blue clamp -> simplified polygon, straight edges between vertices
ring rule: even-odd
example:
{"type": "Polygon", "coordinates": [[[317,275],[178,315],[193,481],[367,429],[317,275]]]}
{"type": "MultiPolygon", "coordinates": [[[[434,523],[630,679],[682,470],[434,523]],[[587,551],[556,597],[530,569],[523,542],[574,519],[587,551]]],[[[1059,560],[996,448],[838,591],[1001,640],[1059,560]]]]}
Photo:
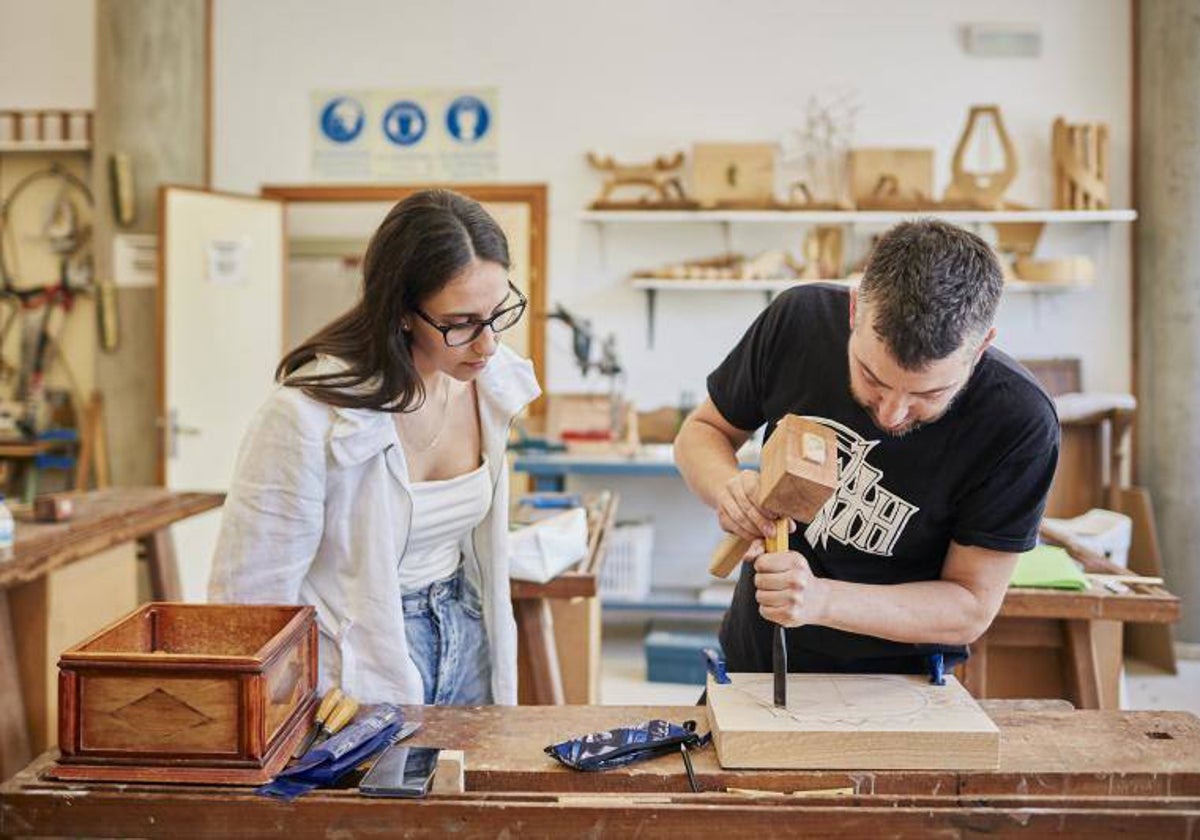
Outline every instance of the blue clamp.
{"type": "Polygon", "coordinates": [[[929,655],[930,681],[932,685],[945,686],[945,665],[943,653],[934,653],[929,655]]]}
{"type": "Polygon", "coordinates": [[[726,664],[720,653],[715,648],[707,647],[702,650],[706,661],[706,666],[708,673],[712,675],[718,684],[728,684],[731,682],[726,669],[726,664]]]}

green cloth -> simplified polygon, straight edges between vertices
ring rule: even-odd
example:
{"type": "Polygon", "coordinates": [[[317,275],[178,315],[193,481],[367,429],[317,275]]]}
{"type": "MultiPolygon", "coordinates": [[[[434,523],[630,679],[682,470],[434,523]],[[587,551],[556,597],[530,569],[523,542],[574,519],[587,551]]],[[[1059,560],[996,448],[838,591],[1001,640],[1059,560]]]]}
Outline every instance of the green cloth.
{"type": "Polygon", "coordinates": [[[1039,545],[1032,550],[1020,555],[1017,566],[1009,585],[1013,587],[1029,587],[1071,590],[1087,590],[1088,582],[1084,573],[1064,549],[1056,546],[1039,545]]]}

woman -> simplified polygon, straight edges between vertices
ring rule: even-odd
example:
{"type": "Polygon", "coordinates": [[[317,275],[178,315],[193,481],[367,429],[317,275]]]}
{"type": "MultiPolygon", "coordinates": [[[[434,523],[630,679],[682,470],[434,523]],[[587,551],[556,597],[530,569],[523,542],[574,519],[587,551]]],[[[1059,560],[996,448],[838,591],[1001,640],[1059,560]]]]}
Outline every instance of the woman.
{"type": "Polygon", "coordinates": [[[312,604],[320,631],[320,682],[323,690],[335,685],[364,703],[482,704],[516,702],[516,633],[509,593],[507,542],[508,487],[504,453],[510,421],[540,393],[530,363],[499,343],[499,333],[519,322],[527,300],[508,279],[509,255],[504,232],[478,203],[447,190],[417,192],[394,207],[374,235],[365,254],[363,294],[357,305],[283,358],[275,374],[279,384],[255,418],[242,445],[215,555],[209,595],[212,601],[312,604]]]}

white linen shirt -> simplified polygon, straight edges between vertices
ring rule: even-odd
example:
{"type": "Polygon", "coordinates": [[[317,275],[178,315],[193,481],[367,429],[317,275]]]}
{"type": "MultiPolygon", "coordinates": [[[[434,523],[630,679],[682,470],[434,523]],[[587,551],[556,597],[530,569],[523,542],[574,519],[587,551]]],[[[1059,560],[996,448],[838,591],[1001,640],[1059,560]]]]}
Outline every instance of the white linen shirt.
{"type": "MultiPolygon", "coordinates": [[[[407,649],[397,559],[403,557],[411,528],[412,498],[406,460],[390,412],[333,407],[313,399],[297,388],[277,385],[250,425],[241,447],[224,512],[209,584],[211,602],[311,604],[315,607],[319,634],[319,687],[322,692],[335,685],[364,703],[422,704],[425,687],[407,649]]],[[[497,704],[515,704],[517,672],[516,628],[509,591],[507,438],[511,420],[540,393],[530,362],[502,345],[476,380],[483,449],[491,478],[492,498],[488,514],[463,542],[464,573],[480,594],[491,657],[493,698],[497,704]]],[[[331,373],[345,368],[341,360],[321,356],[303,372],[331,373]]]]}

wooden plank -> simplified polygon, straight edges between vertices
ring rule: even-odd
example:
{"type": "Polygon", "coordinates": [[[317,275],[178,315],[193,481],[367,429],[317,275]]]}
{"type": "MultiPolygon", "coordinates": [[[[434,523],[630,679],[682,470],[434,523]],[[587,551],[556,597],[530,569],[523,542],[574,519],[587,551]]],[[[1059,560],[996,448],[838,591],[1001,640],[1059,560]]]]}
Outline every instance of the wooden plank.
{"type": "Polygon", "coordinates": [[[601,646],[601,608],[599,597],[566,600],[556,599],[549,602],[551,609],[565,704],[595,704],[599,702],[601,646]]]}
{"type": "Polygon", "coordinates": [[[514,602],[514,612],[519,633],[519,644],[524,648],[528,669],[531,703],[561,705],[564,701],[562,680],[554,631],[553,618],[548,602],[544,599],[525,599],[514,602]]]}
{"type": "Polygon", "coordinates": [[[92,492],[74,497],[75,513],[71,520],[60,523],[38,523],[17,519],[13,558],[0,565],[0,588],[37,579],[55,569],[118,544],[139,538],[182,519],[221,506],[225,497],[219,493],[181,493],[158,487],[124,487],[92,492]]]}
{"type": "Polygon", "coordinates": [[[60,653],[137,606],[137,570],[134,546],[128,542],[63,567],[40,579],[8,590],[12,610],[14,632],[23,641],[19,653],[21,684],[30,736],[34,749],[39,751],[58,743],[58,658],[60,653]]]}
{"type": "Polygon", "coordinates": [[[1179,808],[1143,803],[1138,807],[1068,807],[1030,808],[1020,803],[992,807],[968,803],[941,807],[818,803],[796,798],[761,799],[726,794],[719,799],[687,797],[638,801],[622,797],[551,800],[528,796],[492,797],[469,794],[434,796],[416,800],[380,800],[354,796],[306,796],[287,804],[242,794],[221,800],[178,794],[153,799],[131,793],[111,793],[74,798],[25,794],[6,797],[0,815],[0,831],[14,835],[95,835],[98,825],[111,836],[166,837],[286,836],[295,840],[402,830],[406,838],[595,836],[661,838],[708,836],[759,838],[793,836],[801,826],[805,836],[861,838],[885,834],[891,838],[959,837],[978,833],[998,838],[1064,836],[1097,838],[1115,836],[1190,837],[1200,810],[1192,803],[1179,808]]]}
{"type": "Polygon", "coordinates": [[[988,670],[990,641],[987,632],[986,634],[971,645],[969,659],[962,665],[962,684],[976,698],[988,698],[988,670]]]}
{"type": "Polygon", "coordinates": [[[1125,593],[1113,593],[1096,584],[1086,591],[1076,591],[1026,588],[1011,588],[1006,592],[998,616],[1017,618],[1086,619],[1132,622],[1171,623],[1179,618],[1180,599],[1161,587],[1147,586],[1125,593]]]}
{"type": "Polygon", "coordinates": [[[985,769],[997,766],[999,758],[999,730],[955,678],[947,676],[945,686],[932,685],[924,676],[860,674],[788,674],[788,706],[783,709],[773,706],[773,675],[734,673],[729,684],[708,683],[709,720],[721,765],[726,768],[943,769],[985,769]]]}
{"type": "Polygon", "coordinates": [[[1102,708],[1103,693],[1100,689],[1100,669],[1096,639],[1092,622],[1084,620],[1066,621],[1066,646],[1071,673],[1072,686],[1076,703],[1080,708],[1095,709],[1102,708]]]}
{"type": "Polygon", "coordinates": [[[0,590],[0,779],[9,778],[28,763],[33,756],[27,726],[25,704],[22,694],[14,630],[7,591],[0,590]]]}
{"type": "Polygon", "coordinates": [[[164,527],[145,535],[139,541],[144,550],[150,577],[151,598],[155,601],[183,601],[182,589],[173,537],[169,529],[164,527]]]}
{"type": "MultiPolygon", "coordinates": [[[[1200,719],[1183,712],[1114,712],[1062,710],[1062,703],[984,701],[980,703],[1000,728],[1003,745],[998,769],[981,771],[929,770],[729,770],[719,767],[712,747],[693,752],[696,775],[703,791],[737,787],[785,792],[851,787],[856,796],[961,796],[970,798],[1028,796],[1043,802],[1065,798],[1127,797],[1144,801],[1153,797],[1200,797],[1200,719]]],[[[679,755],[669,755],[603,773],[581,773],[569,770],[546,756],[542,747],[574,736],[658,717],[677,722],[696,718],[700,732],[708,730],[702,709],[694,706],[630,706],[496,707],[406,707],[405,717],[424,723],[411,744],[463,750],[466,756],[466,790],[491,795],[502,792],[659,794],[681,793],[687,785],[679,755]]],[[[118,811],[140,797],[159,803],[186,796],[211,806],[244,795],[279,815],[285,806],[228,787],[197,796],[197,790],[181,786],[87,785],[85,797],[79,787],[41,778],[55,756],[49,752],[0,789],[0,799],[21,792],[79,802],[113,792],[119,794],[110,807],[118,811]]],[[[304,800],[326,803],[344,793],[315,793],[304,800]]]]}
{"type": "Polygon", "coordinates": [[[566,599],[596,596],[598,591],[597,576],[590,573],[567,571],[545,583],[539,583],[514,579],[510,581],[510,596],[514,601],[545,598],[566,599]]]}
{"type": "MultiPolygon", "coordinates": [[[[1137,573],[1153,576],[1163,576],[1163,569],[1152,505],[1149,491],[1143,487],[1121,488],[1117,510],[1132,518],[1132,542],[1129,554],[1129,569],[1137,573]]],[[[1177,667],[1171,626],[1140,624],[1131,624],[1125,628],[1126,644],[1131,657],[1135,657],[1172,673],[1177,673],[1177,667]]]]}

